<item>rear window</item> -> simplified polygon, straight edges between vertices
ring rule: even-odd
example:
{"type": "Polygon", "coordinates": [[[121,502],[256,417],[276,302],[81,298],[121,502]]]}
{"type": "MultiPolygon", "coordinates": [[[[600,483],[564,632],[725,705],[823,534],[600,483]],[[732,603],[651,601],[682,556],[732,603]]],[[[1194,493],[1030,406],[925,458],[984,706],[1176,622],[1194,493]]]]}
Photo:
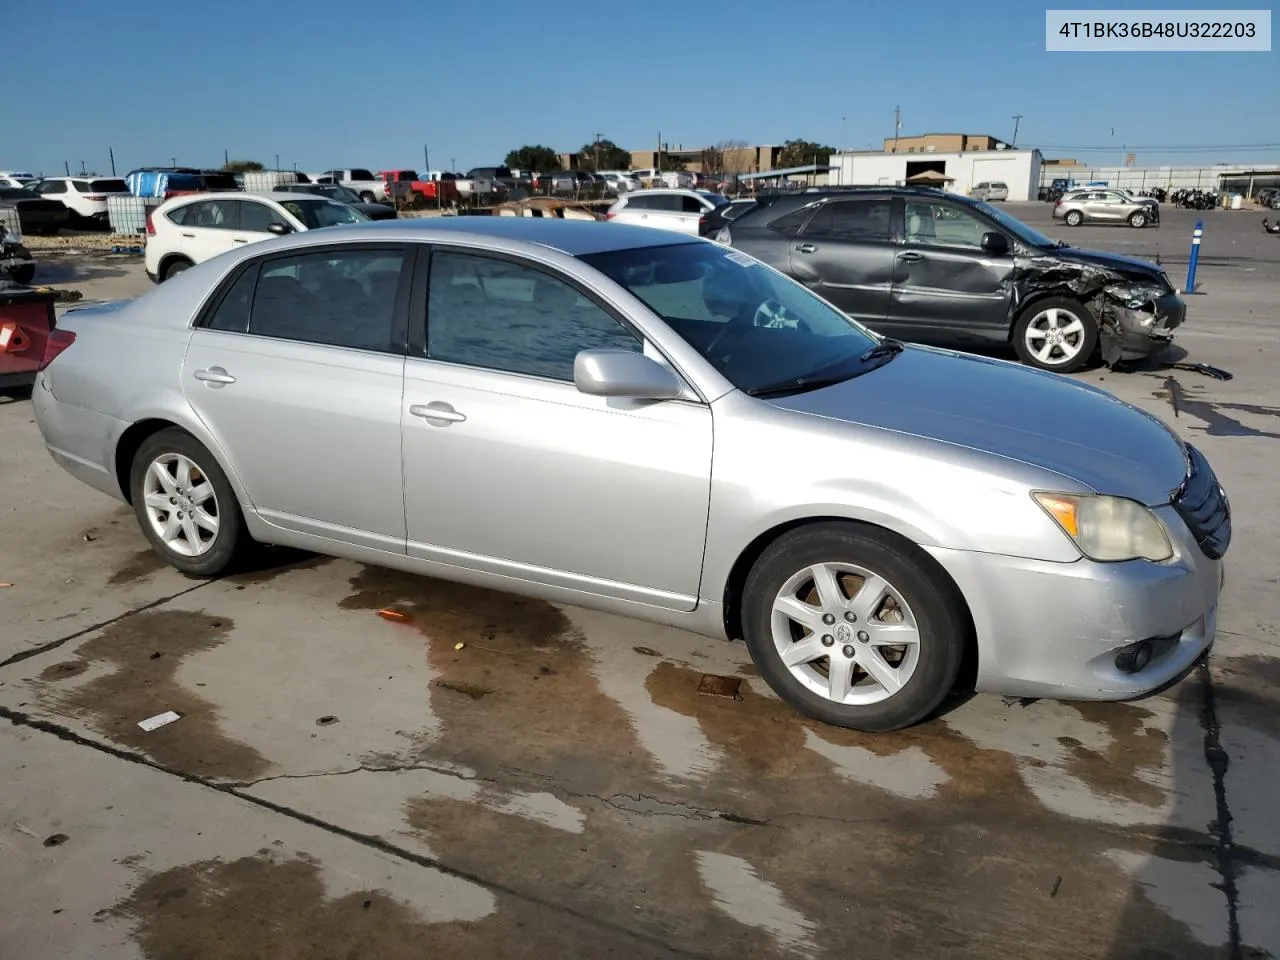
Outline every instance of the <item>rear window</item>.
{"type": "Polygon", "coordinates": [[[95,193],[128,193],[129,189],[126,183],[123,179],[102,179],[90,181],[90,192],[95,193]]]}

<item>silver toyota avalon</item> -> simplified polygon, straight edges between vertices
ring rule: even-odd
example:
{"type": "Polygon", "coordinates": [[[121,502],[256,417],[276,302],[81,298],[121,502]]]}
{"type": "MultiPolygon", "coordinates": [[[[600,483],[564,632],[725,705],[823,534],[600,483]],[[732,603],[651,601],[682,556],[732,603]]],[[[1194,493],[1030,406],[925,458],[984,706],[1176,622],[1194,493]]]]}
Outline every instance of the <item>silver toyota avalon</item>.
{"type": "Polygon", "coordinates": [[[338,227],[259,241],[196,266],[131,302],[74,308],[58,322],[33,394],[38,423],[54,459],[86,484],[133,505],[145,537],[171,565],[194,576],[220,576],[255,543],[280,544],[744,640],[770,687],[799,710],[833,724],[867,730],[899,729],[931,715],[969,666],[980,692],[1089,699],[1135,698],[1180,678],[1211,645],[1230,522],[1228,502],[1206,459],[1157,420],[1097,388],[1011,363],[904,345],[871,333],[795,282],[744,254],[703,240],[618,224],[515,218],[460,218],[338,227]]]}

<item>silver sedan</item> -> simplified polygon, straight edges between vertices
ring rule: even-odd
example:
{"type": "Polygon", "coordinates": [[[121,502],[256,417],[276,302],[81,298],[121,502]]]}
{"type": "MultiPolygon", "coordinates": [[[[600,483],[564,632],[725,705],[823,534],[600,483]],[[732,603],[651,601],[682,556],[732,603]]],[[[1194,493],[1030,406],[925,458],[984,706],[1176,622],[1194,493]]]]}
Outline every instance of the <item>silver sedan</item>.
{"type": "Polygon", "coordinates": [[[745,640],[763,678],[794,707],[830,723],[873,731],[903,727],[930,715],[970,666],[978,690],[1014,695],[1112,699],[1144,695],[1184,674],[1211,645],[1231,514],[1208,462],[1156,419],[1082,383],[1012,364],[878,338],[799,284],[748,256],[707,241],[617,224],[514,218],[353,225],[268,240],[206,261],[132,302],[72,309],[59,322],[33,395],[38,423],[54,459],[87,484],[133,505],[145,537],[170,564],[195,576],[220,576],[255,542],[281,544],[745,640]]]}

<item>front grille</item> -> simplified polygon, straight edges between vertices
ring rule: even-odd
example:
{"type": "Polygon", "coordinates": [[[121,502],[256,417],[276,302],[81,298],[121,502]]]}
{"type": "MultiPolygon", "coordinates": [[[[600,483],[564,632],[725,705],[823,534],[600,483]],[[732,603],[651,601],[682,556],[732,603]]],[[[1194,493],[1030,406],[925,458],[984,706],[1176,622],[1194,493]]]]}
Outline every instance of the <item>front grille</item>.
{"type": "Polygon", "coordinates": [[[1191,464],[1188,475],[1173,500],[1173,506],[1187,525],[1204,554],[1212,560],[1225,556],[1231,540],[1231,517],[1229,501],[1207,460],[1194,446],[1186,445],[1191,464]]]}

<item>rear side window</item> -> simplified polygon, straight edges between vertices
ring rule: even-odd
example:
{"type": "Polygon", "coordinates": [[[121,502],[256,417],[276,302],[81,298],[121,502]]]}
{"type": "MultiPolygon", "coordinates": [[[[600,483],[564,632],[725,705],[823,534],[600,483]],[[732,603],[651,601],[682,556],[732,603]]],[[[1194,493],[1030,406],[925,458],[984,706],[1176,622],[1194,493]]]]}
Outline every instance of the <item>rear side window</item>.
{"type": "Polygon", "coordinates": [[[124,180],[120,179],[102,179],[90,181],[90,192],[95,193],[129,193],[128,187],[124,180]]]}
{"type": "Polygon", "coordinates": [[[38,191],[42,194],[63,194],[67,192],[67,185],[65,181],[47,181],[39,184],[38,191]]]}
{"type": "Polygon", "coordinates": [[[814,213],[815,207],[807,205],[790,213],[779,216],[768,223],[770,229],[785,236],[795,236],[814,213]]]}
{"type": "Polygon", "coordinates": [[[76,192],[87,193],[91,192],[89,182],[82,180],[70,181],[76,192]]]}
{"type": "Polygon", "coordinates": [[[395,310],[405,259],[404,251],[363,248],[359,250],[325,250],[263,262],[252,300],[248,329],[251,334],[303,342],[383,352],[396,351],[395,310]]]}
{"type": "Polygon", "coordinates": [[[695,197],[682,196],[680,199],[682,212],[702,214],[705,210],[705,205],[695,197]]]}
{"type": "Polygon", "coordinates": [[[376,179],[371,171],[359,168],[351,170],[351,179],[354,181],[371,181],[376,179]]]}
{"type": "Polygon", "coordinates": [[[168,215],[171,220],[183,226],[210,229],[239,229],[239,203],[234,201],[214,201],[210,200],[193,203],[182,207],[168,215]],[[175,214],[183,211],[183,218],[179,220],[175,219],[175,214]]]}
{"type": "Polygon", "coordinates": [[[205,325],[209,329],[238,333],[244,333],[248,330],[250,311],[255,283],[258,275],[258,269],[256,265],[244,271],[227,292],[205,325]]]}
{"type": "Polygon", "coordinates": [[[890,219],[891,201],[887,199],[868,199],[829,203],[804,227],[803,234],[807,236],[816,236],[855,241],[888,241],[890,237],[890,219]]]}

